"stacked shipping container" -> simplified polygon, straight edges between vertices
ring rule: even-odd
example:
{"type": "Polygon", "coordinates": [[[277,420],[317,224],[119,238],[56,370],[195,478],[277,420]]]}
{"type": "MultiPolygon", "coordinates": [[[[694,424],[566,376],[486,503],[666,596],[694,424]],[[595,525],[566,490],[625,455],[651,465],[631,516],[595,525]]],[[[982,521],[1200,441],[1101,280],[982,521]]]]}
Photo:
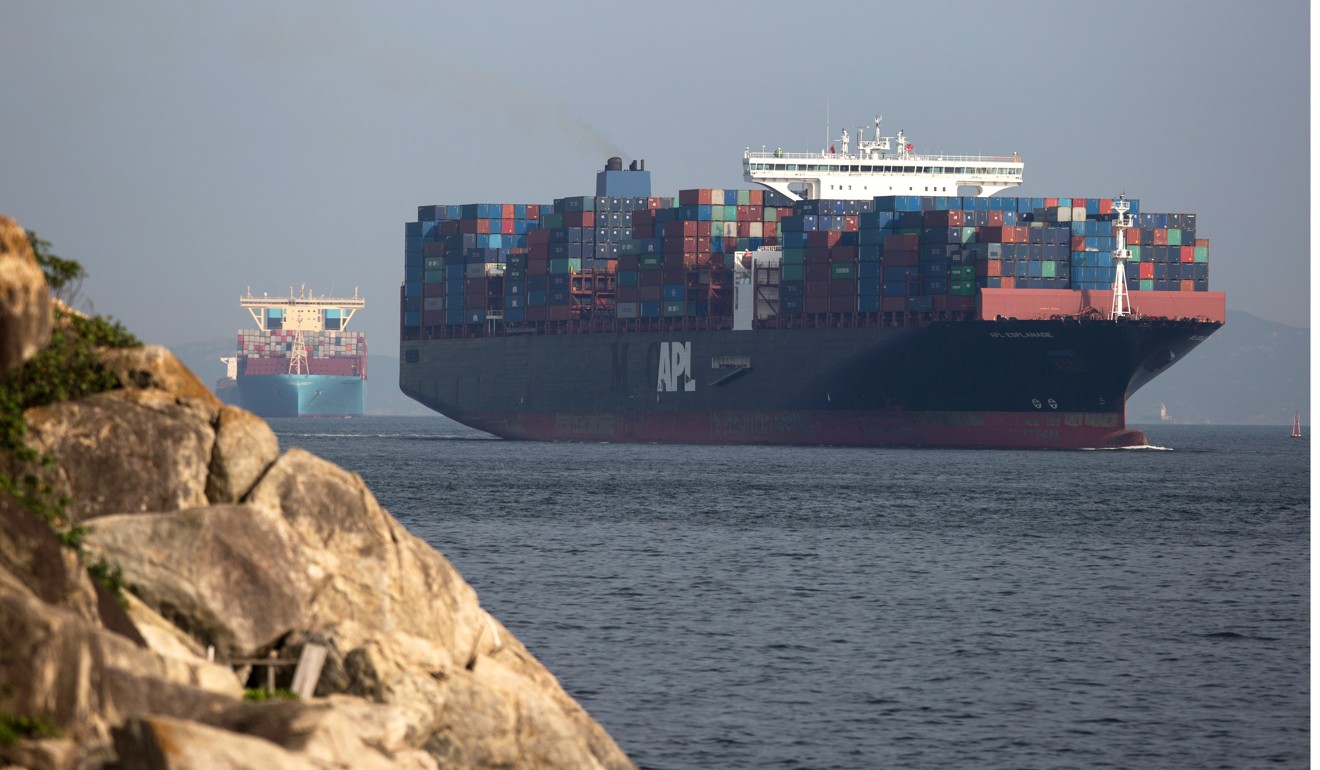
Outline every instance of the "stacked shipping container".
{"type": "MultiPolygon", "coordinates": [[[[339,375],[366,377],[367,349],[365,335],[359,332],[325,331],[302,331],[309,374],[339,375]]],[[[242,371],[246,376],[287,374],[296,342],[298,331],[280,330],[261,331],[252,328],[238,331],[237,342],[242,371]]]]}
{"type": "MultiPolygon", "coordinates": [[[[497,317],[508,323],[592,319],[698,318],[723,319],[732,316],[731,282],[735,253],[769,246],[782,249],[778,313],[785,318],[842,314],[973,312],[980,288],[1108,290],[1113,281],[1116,239],[1112,199],[887,196],[865,201],[809,200],[786,205],[761,190],[692,189],[680,191],[678,199],[589,196],[559,199],[553,207],[506,204],[420,207],[419,221],[406,224],[406,278],[402,295],[405,339],[427,327],[472,325],[497,317]]],[[[1194,214],[1142,214],[1137,201],[1129,201],[1135,225],[1124,233],[1132,258],[1127,267],[1129,287],[1146,291],[1208,291],[1208,241],[1196,238],[1194,214]]]]}

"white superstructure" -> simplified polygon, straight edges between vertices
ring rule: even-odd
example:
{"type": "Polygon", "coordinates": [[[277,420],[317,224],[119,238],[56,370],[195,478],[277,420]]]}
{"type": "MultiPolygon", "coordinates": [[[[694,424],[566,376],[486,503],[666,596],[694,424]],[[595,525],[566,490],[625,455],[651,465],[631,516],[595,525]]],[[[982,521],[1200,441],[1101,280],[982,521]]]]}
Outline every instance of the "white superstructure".
{"type": "Polygon", "coordinates": [[[876,116],[874,140],[865,140],[862,128],[857,129],[856,149],[852,148],[848,131],[843,131],[837,145],[819,153],[785,153],[781,149],[756,151],[746,148],[744,156],[744,178],[778,192],[792,199],[866,199],[886,195],[949,196],[965,194],[959,188],[974,188],[976,196],[988,196],[1023,183],[1023,163],[1017,155],[999,156],[919,154],[901,130],[893,137],[880,136],[881,117],[876,116]]]}

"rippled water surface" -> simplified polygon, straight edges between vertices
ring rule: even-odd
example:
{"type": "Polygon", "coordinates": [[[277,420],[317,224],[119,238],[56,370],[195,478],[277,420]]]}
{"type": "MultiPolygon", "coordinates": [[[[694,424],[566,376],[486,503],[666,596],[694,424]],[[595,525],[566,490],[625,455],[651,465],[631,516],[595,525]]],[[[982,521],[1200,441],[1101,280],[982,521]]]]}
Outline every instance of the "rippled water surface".
{"type": "Polygon", "coordinates": [[[491,611],[521,639],[643,768],[1206,768],[1307,767],[1309,737],[1309,439],[1293,440],[1283,428],[1153,426],[1146,433],[1163,449],[1049,452],[516,443],[490,439],[443,419],[364,418],[321,421],[271,420],[285,448],[299,445],[362,475],[385,508],[451,559],[491,611]]]}

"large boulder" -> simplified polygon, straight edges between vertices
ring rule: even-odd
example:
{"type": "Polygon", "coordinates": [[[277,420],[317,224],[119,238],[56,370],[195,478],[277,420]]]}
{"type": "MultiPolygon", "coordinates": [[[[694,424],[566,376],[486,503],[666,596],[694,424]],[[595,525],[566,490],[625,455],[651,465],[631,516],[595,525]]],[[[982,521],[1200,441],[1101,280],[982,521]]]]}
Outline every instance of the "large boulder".
{"type": "Polygon", "coordinates": [[[221,659],[254,657],[271,648],[277,640],[301,624],[307,612],[307,605],[325,581],[324,573],[307,561],[302,547],[283,520],[258,507],[235,505],[220,505],[167,513],[114,515],[91,520],[86,545],[88,552],[120,568],[135,592],[145,603],[197,641],[200,647],[213,647],[221,659]]]}
{"type": "Polygon", "coordinates": [[[210,423],[210,414],[193,404],[180,403],[173,395],[161,390],[115,390],[81,399],[27,410],[28,445],[55,458],[53,486],[71,499],[67,512],[71,520],[77,522],[115,513],[170,511],[207,505],[206,488],[215,433],[210,423]]]}
{"type": "Polygon", "coordinates": [[[52,300],[43,274],[37,263],[24,229],[11,219],[0,215],[0,375],[6,373],[31,357],[49,342],[52,328],[52,300]]]}

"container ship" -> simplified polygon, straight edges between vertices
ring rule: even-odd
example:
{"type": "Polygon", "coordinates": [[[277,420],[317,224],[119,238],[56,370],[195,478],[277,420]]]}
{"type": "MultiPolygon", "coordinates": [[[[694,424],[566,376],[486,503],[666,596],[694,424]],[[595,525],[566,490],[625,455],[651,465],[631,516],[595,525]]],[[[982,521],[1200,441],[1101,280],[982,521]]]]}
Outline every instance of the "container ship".
{"type": "Polygon", "coordinates": [[[1145,444],[1145,435],[1126,426],[1125,399],[1193,349],[1225,321],[1225,294],[1209,291],[1209,240],[1200,237],[1195,214],[1144,212],[1136,199],[999,196],[1022,183],[1021,157],[919,154],[904,134],[882,136],[878,117],[873,138],[843,132],[837,144],[814,154],[745,150],[743,176],[759,189],[683,189],[674,197],[652,197],[645,162],[611,158],[597,175],[595,195],[559,198],[551,204],[425,205],[405,227],[401,319],[400,387],[407,396],[461,423],[507,439],[591,441],[1026,448],[1126,447],[1145,444]]]}
{"type": "Polygon", "coordinates": [[[254,296],[250,289],[240,299],[240,306],[249,311],[257,328],[239,330],[236,357],[225,360],[235,379],[238,405],[262,417],[323,417],[362,416],[368,368],[365,335],[347,330],[348,323],[365,304],[355,290],[352,298],[311,297],[304,287],[296,296],[291,288],[288,297],[254,296]]]}

